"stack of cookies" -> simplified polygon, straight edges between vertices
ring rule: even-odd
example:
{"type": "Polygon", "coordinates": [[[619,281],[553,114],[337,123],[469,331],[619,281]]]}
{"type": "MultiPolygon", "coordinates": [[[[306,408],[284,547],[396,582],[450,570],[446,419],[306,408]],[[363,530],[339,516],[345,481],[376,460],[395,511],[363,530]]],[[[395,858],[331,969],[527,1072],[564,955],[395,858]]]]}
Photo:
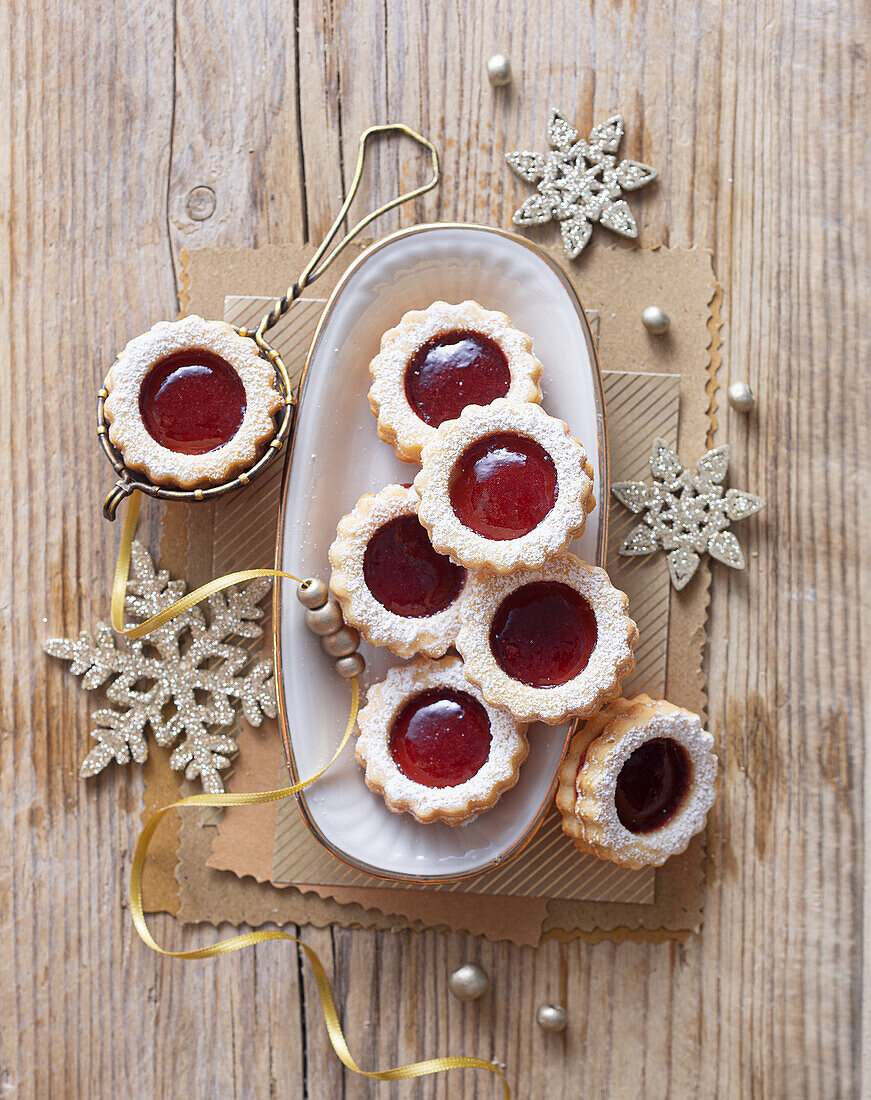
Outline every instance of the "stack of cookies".
{"type": "Polygon", "coordinates": [[[421,822],[462,823],[487,810],[516,782],[528,751],[527,726],[534,721],[560,726],[572,718],[584,719],[561,770],[558,800],[566,832],[583,851],[630,866],[656,863],[681,850],[703,825],[713,797],[716,756],[698,717],[664,702],[619,700],[622,680],[634,669],[633,650],[639,636],[625,596],[612,585],[605,570],[588,565],[568,550],[595,505],[593,466],[567,425],[541,409],[541,368],[530,339],[504,315],[468,301],[409,312],[384,337],[372,364],[369,398],[379,434],[404,462],[421,465],[412,481],[365,495],[340,522],[330,553],[332,588],[347,622],[367,640],[408,660],[371,688],[360,716],[356,754],[368,784],[394,812],[408,812],[421,822]]]}

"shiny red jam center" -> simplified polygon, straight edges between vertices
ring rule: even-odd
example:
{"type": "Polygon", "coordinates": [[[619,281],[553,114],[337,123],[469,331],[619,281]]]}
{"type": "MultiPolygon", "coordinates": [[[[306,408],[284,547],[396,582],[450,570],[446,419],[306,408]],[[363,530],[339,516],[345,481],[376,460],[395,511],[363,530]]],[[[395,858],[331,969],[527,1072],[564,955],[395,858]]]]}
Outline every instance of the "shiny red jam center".
{"type": "Polygon", "coordinates": [[[615,803],[619,821],[632,833],[646,833],[665,825],[673,816],[685,798],[689,787],[690,765],[687,753],[683,746],[671,739],[657,738],[643,744],[628,758],[618,776],[615,793],[615,803]]]}
{"type": "Polygon", "coordinates": [[[521,537],[534,529],[552,509],[557,499],[557,474],[553,459],[535,440],[505,431],[482,438],[467,448],[455,463],[450,486],[450,499],[455,514],[466,527],[487,538],[502,541],[521,537]]]}
{"type": "Polygon", "coordinates": [[[483,334],[465,329],[439,334],[422,345],[411,358],[406,369],[405,380],[406,397],[412,408],[423,421],[433,426],[457,417],[468,404],[486,405],[507,393],[510,385],[510,372],[506,356],[498,344],[483,334]]]}
{"type": "Polygon", "coordinates": [[[396,615],[418,618],[434,615],[448,607],[459,595],[465,579],[465,570],[434,550],[427,534],[415,515],[405,515],[390,521],[377,530],[371,538],[365,551],[363,564],[364,578],[371,593],[379,603],[396,615]]]}
{"type": "Polygon", "coordinates": [[[246,396],[243,384],[235,370],[220,357],[204,349],[191,349],[173,353],[158,361],[150,370],[141,387],[139,401],[140,412],[145,428],[158,444],[174,452],[185,454],[203,454],[225,444],[236,434],[243,420],[246,406],[246,396]]]}
{"type": "Polygon", "coordinates": [[[490,632],[491,650],[498,664],[508,676],[532,687],[543,688],[563,684],[574,678],[586,667],[597,640],[596,618],[591,608],[575,589],[559,582],[541,581],[526,585],[516,590],[501,603],[493,619],[490,632]]]}
{"type": "Polygon", "coordinates": [[[423,692],[406,703],[394,721],[390,735],[390,752],[400,771],[411,780],[428,787],[440,788],[457,786],[472,778],[486,762],[489,756],[491,739],[489,717],[484,707],[468,693],[444,688],[435,688],[423,692]]]}

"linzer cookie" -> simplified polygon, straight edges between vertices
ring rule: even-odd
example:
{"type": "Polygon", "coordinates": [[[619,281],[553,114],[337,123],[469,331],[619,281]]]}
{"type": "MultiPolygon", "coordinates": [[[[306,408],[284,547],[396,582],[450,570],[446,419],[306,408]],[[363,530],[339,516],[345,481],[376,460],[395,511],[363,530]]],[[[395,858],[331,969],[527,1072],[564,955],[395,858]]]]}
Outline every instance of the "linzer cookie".
{"type": "Polygon", "coordinates": [[[639,635],[635,624],[628,616],[628,598],[612,585],[605,570],[589,566],[567,551],[536,570],[520,570],[505,576],[485,572],[471,573],[457,646],[464,660],[467,677],[479,686],[486,701],[509,710],[519,721],[560,725],[572,716],[588,716],[619,694],[621,682],[634,668],[633,650],[639,635]]]}
{"type": "Polygon", "coordinates": [[[401,461],[419,462],[422,447],[434,438],[440,424],[456,418],[470,404],[486,406],[499,397],[514,402],[541,401],[539,381],[543,367],[532,351],[532,339],[514,327],[505,314],[484,309],[474,300],[453,304],[437,301],[423,311],[410,311],[382,337],[380,350],[369,366],[373,381],[369,394],[370,407],[377,418],[378,435],[393,446],[401,461]]]}
{"type": "Polygon", "coordinates": [[[419,658],[404,666],[389,669],[385,680],[369,689],[366,706],[360,711],[356,758],[365,769],[366,786],[382,796],[390,811],[411,814],[421,823],[442,822],[455,826],[494,806],[503,792],[516,784],[520,766],[529,752],[524,728],[505,711],[486,702],[478,689],[464,677],[462,662],[455,656],[436,661],[419,658]]]}
{"type": "Polygon", "coordinates": [[[356,628],[371,645],[385,646],[403,658],[422,653],[432,657],[441,657],[454,642],[460,624],[461,604],[467,578],[466,570],[435,551],[416,515],[417,496],[412,488],[392,483],[375,495],[366,493],[339,523],[336,538],[328,553],[333,570],[330,585],[341,605],[345,622],[356,628]]]}
{"type": "Polygon", "coordinates": [[[562,828],[581,850],[626,867],[657,866],[686,849],[691,837],[702,830],[714,798],[718,761],[713,752],[713,737],[702,728],[699,716],[665,701],[640,695],[630,700],[618,700],[587,721],[574,737],[560,772],[556,804],[562,815],[562,828]]]}
{"type": "Polygon", "coordinates": [[[119,450],[127,467],[142,473],[154,484],[187,490],[223,484],[259,460],[276,431],[273,417],[285,404],[276,388],[273,367],[258,354],[254,341],[239,336],[229,324],[191,316],[175,322],[161,322],[128,343],[110,370],[105,385],[108,392],[104,408],[111,443],[119,450]]]}
{"type": "Polygon", "coordinates": [[[466,567],[507,573],[518,568],[536,568],[583,532],[587,514],[594,508],[592,469],[582,445],[571,434],[565,422],[549,416],[538,405],[527,403],[518,405],[499,398],[486,407],[468,406],[457,419],[443,424],[434,439],[423,448],[421,469],[413,484],[420,498],[418,514],[436,549],[466,567]]]}

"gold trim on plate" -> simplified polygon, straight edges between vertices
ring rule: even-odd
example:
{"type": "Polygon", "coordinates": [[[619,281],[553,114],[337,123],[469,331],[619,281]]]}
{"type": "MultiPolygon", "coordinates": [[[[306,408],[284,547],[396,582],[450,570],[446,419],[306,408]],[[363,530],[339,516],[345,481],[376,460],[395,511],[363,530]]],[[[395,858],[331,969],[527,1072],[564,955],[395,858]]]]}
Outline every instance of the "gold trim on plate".
{"type": "MultiPolygon", "coordinates": [[[[531,241],[498,228],[468,223],[428,223],[397,231],[375,242],[352,263],[336,285],[322,312],[300,376],[297,406],[297,416],[302,405],[309,366],[336,302],[359,269],[371,256],[397,241],[418,234],[446,229],[468,229],[490,233],[510,240],[528,249],[551,268],[561,281],[580,320],[591,361],[596,404],[598,459],[598,481],[600,521],[596,565],[604,566],[607,549],[610,479],[607,424],[603,384],[597,351],[583,306],[574,287],[561,267],[545,252],[531,241]]],[[[501,854],[477,870],[463,874],[428,876],[390,872],[354,859],[340,851],[320,830],[310,816],[303,791],[295,796],[306,825],[320,844],[345,865],[384,880],[423,885],[460,881],[471,878],[503,866],[519,854],[530,842],[540,827],[553,801],[559,763],[555,769],[550,792],[540,804],[523,835],[501,854]]],[[[279,725],[289,772],[294,782],[300,781],[289,734],[282,671],[280,636],[283,585],[275,584],[273,596],[273,649],[279,725]]],[[[287,486],[294,457],[296,434],[296,419],[289,440],[289,451],[282,476],[276,545],[275,568],[280,570],[283,548],[287,486]]],[[[560,763],[578,723],[573,721],[568,727],[560,763]]]]}

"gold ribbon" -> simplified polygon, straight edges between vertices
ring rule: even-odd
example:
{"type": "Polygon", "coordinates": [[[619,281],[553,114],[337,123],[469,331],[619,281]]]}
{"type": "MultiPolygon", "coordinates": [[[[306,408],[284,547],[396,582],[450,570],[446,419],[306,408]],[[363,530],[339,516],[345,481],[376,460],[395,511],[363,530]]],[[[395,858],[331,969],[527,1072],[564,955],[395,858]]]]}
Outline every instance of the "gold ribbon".
{"type": "MultiPolygon", "coordinates": [[[[355,727],[359,703],[358,679],[351,679],[351,708],[344,735],[330,761],[310,778],[279,790],[212,795],[202,794],[183,798],[159,809],[147,822],[137,842],[131,870],[129,901],[133,922],[138,934],[145,944],[159,954],[177,959],[194,960],[217,957],[260,943],[276,940],[290,941],[302,947],[314,971],[325,1024],[331,1044],[339,1060],[351,1071],[371,1079],[385,1081],[405,1080],[454,1069],[482,1069],[497,1075],[504,1084],[504,1100],[511,1100],[510,1086],[501,1068],[492,1062],[475,1057],[457,1056],[434,1058],[385,1070],[367,1071],[360,1068],[351,1054],[341,1026],[327,975],[317,953],[300,939],[280,930],[263,930],[236,935],[206,947],[184,951],[169,951],[159,945],[152,936],[145,919],[142,894],[142,877],[150,842],[162,819],[171,810],[188,806],[214,807],[249,806],[273,802],[297,793],[317,781],[335,762],[347,744],[355,727]]],[[[111,604],[113,627],[130,638],[142,637],[215,592],[240,582],[266,576],[296,578],[291,574],[276,570],[261,569],[240,571],[217,579],[190,593],[157,615],[128,631],[123,631],[123,610],[132,548],[139,508],[139,493],[134,491],[126,514],[114,579],[111,604]]]]}
{"type": "Polygon", "coordinates": [[[287,572],[264,568],[237,571],[215,579],[187,594],[162,611],[133,627],[125,630],[123,618],[133,542],[137,525],[141,493],[135,490],[131,494],[122,531],[111,596],[111,613],[112,625],[117,632],[132,640],[142,638],[215,593],[239,583],[264,577],[285,578],[300,582],[300,578],[287,572]]]}

